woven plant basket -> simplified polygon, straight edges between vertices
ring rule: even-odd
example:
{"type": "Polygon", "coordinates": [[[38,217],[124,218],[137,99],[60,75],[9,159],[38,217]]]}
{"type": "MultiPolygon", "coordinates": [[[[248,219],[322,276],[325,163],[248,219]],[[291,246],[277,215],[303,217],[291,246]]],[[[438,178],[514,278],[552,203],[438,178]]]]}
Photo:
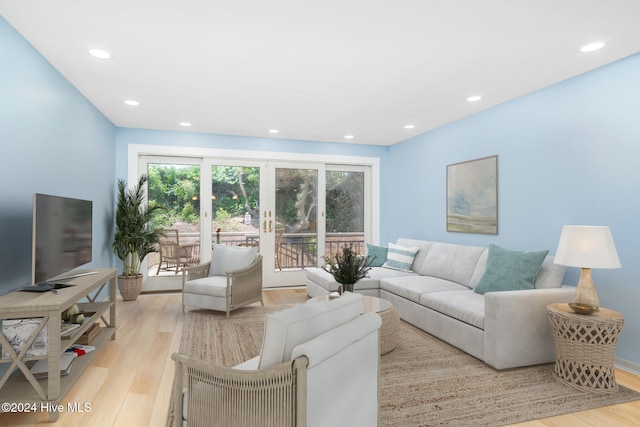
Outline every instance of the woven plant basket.
{"type": "Polygon", "coordinates": [[[143,284],[142,275],[132,276],[127,276],[119,275],[118,278],[118,285],[122,298],[126,301],[131,301],[136,300],[140,293],[143,284]]]}

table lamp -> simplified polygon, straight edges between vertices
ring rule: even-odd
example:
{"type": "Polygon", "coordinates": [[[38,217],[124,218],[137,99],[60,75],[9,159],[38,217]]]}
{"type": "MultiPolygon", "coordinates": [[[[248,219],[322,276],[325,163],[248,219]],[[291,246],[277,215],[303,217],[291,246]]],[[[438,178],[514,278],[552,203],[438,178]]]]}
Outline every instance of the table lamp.
{"type": "Polygon", "coordinates": [[[591,274],[591,268],[620,268],[621,266],[609,226],[564,226],[562,232],[554,260],[555,264],[581,268],[581,274],[573,302],[569,304],[573,311],[582,314],[593,313],[599,309],[599,301],[591,274]]]}

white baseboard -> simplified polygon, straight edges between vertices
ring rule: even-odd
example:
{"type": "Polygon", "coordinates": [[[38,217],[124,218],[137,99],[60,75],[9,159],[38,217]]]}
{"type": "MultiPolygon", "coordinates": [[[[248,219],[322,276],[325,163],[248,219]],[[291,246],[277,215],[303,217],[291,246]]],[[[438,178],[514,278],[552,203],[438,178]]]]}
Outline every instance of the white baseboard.
{"type": "Polygon", "coordinates": [[[635,375],[640,375],[640,364],[629,360],[617,357],[615,359],[615,367],[635,375]]]}

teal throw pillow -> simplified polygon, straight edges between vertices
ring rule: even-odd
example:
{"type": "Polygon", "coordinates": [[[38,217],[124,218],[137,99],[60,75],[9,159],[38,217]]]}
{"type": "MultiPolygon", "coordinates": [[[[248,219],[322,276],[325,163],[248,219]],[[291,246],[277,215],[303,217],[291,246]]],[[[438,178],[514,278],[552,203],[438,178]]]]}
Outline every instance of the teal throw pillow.
{"type": "Polygon", "coordinates": [[[387,258],[387,253],[388,249],[386,247],[376,246],[371,244],[367,244],[367,255],[372,259],[370,266],[373,267],[380,267],[386,262],[387,258]]]}
{"type": "Polygon", "coordinates": [[[534,289],[535,280],[539,270],[544,260],[548,253],[548,250],[542,251],[514,251],[505,249],[496,245],[490,244],[489,249],[485,272],[474,291],[481,294],[488,292],[515,290],[534,289]]]}

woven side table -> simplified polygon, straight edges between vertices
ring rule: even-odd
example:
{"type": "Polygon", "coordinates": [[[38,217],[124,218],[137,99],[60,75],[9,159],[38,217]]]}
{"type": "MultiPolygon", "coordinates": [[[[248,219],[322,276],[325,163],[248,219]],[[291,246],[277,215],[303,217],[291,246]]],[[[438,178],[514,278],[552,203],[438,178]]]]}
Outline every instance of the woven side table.
{"type": "Polygon", "coordinates": [[[622,314],[612,310],[600,308],[600,310],[590,315],[585,315],[574,313],[567,304],[552,304],[547,307],[548,317],[552,327],[556,354],[556,361],[554,371],[554,377],[562,383],[578,389],[604,394],[618,391],[618,386],[615,380],[615,374],[614,361],[618,337],[624,322],[622,314]]]}

